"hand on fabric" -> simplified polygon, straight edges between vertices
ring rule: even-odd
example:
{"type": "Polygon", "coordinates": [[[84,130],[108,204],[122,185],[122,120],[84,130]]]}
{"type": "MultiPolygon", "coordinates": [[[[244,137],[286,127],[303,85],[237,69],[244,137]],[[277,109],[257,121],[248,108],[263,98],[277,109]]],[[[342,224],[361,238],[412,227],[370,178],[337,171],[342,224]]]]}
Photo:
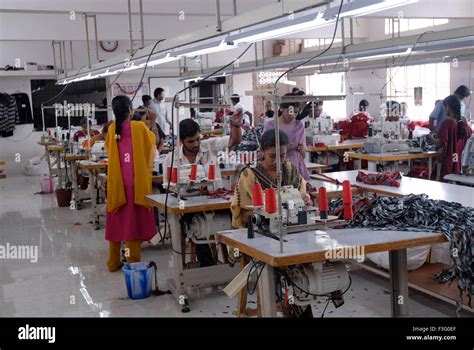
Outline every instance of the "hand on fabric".
{"type": "Polygon", "coordinates": [[[312,205],[310,195],[306,193],[301,193],[301,197],[305,204],[305,205],[310,206],[312,205]]]}

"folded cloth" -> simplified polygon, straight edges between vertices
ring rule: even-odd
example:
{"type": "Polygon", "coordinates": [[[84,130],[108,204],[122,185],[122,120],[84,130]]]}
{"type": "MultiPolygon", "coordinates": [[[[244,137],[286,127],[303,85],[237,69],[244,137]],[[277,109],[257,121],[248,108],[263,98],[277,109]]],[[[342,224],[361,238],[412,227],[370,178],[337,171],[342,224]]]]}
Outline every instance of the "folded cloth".
{"type": "Polygon", "coordinates": [[[357,181],[372,185],[384,185],[394,187],[400,187],[400,183],[399,181],[402,177],[400,172],[387,172],[376,174],[367,174],[359,170],[356,180],[357,181]]]}

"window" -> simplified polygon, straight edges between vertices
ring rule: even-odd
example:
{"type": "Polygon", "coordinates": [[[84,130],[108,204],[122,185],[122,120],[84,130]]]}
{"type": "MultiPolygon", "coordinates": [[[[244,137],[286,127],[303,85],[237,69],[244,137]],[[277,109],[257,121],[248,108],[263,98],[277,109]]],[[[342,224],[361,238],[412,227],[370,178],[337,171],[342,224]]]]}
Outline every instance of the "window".
{"type": "Polygon", "coordinates": [[[387,100],[394,100],[398,102],[406,102],[408,105],[408,114],[410,120],[423,121],[427,121],[434,107],[436,100],[443,99],[450,94],[450,63],[439,63],[437,64],[431,64],[402,67],[396,67],[387,69],[387,100]],[[422,87],[422,96],[421,105],[416,106],[414,92],[416,87],[422,87]],[[391,81],[389,78],[395,74],[391,81]]]}
{"type": "Polygon", "coordinates": [[[401,18],[400,19],[396,18],[385,18],[385,34],[387,35],[392,34],[392,32],[398,33],[398,31],[403,32],[425,28],[433,27],[434,26],[441,25],[449,23],[449,19],[428,19],[422,18],[424,19],[413,18],[409,19],[401,18]]]}
{"type": "MultiPolygon", "coordinates": [[[[307,93],[315,96],[334,95],[345,95],[345,73],[332,73],[328,74],[318,75],[318,74],[306,77],[307,93]]],[[[331,116],[336,121],[343,119],[346,119],[346,100],[338,100],[336,101],[324,101],[323,108],[324,112],[329,116],[331,116]]]]}
{"type": "MultiPolygon", "coordinates": [[[[323,49],[328,46],[329,46],[332,40],[332,38],[322,38],[320,39],[304,39],[303,44],[305,49],[306,48],[312,48],[317,47],[321,49],[323,49]]],[[[333,43],[337,43],[342,42],[342,39],[339,39],[335,38],[333,43]]]]}

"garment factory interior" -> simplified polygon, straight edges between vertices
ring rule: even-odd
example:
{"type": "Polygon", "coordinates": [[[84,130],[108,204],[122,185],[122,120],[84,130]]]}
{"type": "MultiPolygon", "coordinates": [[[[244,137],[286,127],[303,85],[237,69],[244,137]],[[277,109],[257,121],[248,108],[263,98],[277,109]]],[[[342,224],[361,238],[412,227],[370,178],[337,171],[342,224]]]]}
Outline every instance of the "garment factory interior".
{"type": "Polygon", "coordinates": [[[474,106],[471,102],[474,85],[474,1],[468,0],[165,0],[0,0],[0,317],[277,317],[281,318],[394,317],[472,317],[474,210],[474,106]]]}

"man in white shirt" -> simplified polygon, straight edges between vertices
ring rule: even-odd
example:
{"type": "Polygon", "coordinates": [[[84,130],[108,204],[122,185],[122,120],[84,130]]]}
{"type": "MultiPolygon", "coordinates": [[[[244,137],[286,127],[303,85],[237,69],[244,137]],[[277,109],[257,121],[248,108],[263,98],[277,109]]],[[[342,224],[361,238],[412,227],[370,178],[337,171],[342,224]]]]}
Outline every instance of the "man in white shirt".
{"type": "Polygon", "coordinates": [[[167,109],[165,103],[164,88],[159,87],[154,90],[154,98],[152,102],[149,107],[156,113],[157,117],[157,122],[161,129],[165,132],[165,127],[167,122],[170,126],[171,123],[168,117],[167,109]]]}
{"type": "Polygon", "coordinates": [[[248,111],[244,105],[240,102],[240,98],[238,94],[234,94],[231,96],[232,110],[233,114],[231,115],[235,118],[242,118],[242,123],[249,126],[252,125],[252,113],[248,111]]]}
{"type": "MultiPolygon", "coordinates": [[[[240,125],[240,120],[234,117],[231,121],[232,128],[229,136],[208,138],[207,140],[201,140],[201,137],[199,125],[192,119],[186,119],[181,121],[179,125],[179,132],[180,144],[175,152],[173,162],[173,166],[192,164],[203,164],[206,174],[211,163],[215,164],[216,174],[217,179],[221,177],[220,170],[218,162],[219,152],[226,152],[226,150],[241,142],[242,135],[240,125]]],[[[165,161],[165,169],[171,166],[171,153],[169,153],[165,161]]],[[[168,182],[167,175],[167,170],[164,170],[165,182],[168,182]]]]}

